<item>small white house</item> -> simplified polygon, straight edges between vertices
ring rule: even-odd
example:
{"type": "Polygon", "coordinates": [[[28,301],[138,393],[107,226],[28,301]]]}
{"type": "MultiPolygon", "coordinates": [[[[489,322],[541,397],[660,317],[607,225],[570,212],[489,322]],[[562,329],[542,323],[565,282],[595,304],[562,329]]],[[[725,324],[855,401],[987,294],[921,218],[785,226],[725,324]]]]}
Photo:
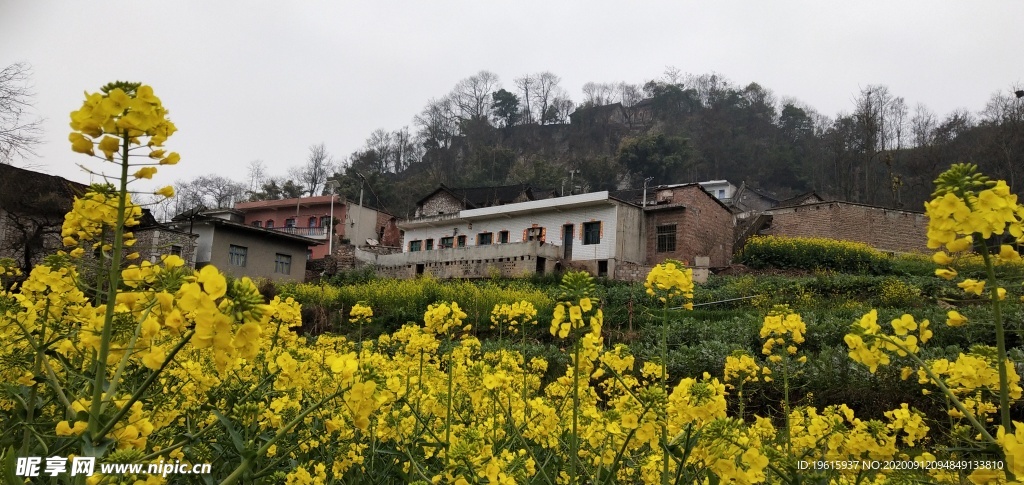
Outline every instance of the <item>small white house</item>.
{"type": "Polygon", "coordinates": [[[731,201],[735,194],[737,187],[726,180],[713,180],[711,181],[699,182],[699,185],[716,198],[724,202],[731,201]]]}
{"type": "Polygon", "coordinates": [[[484,277],[494,272],[508,276],[519,276],[525,273],[541,273],[561,267],[573,266],[588,269],[599,275],[613,275],[617,264],[625,262],[636,264],[642,263],[644,251],[643,212],[637,205],[616,199],[604,191],[570,196],[511,203],[415,218],[398,224],[404,232],[402,253],[382,255],[356,254],[361,258],[378,266],[395,268],[397,275],[429,273],[441,277],[484,277]]]}

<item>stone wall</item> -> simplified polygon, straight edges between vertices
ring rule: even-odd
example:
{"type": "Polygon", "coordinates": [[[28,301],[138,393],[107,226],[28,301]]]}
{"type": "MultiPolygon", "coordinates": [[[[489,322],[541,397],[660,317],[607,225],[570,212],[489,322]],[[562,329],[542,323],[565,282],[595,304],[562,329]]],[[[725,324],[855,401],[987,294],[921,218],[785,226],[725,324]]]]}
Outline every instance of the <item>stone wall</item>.
{"type": "Polygon", "coordinates": [[[463,203],[446,191],[441,190],[428,199],[424,201],[422,205],[416,209],[416,217],[422,217],[443,214],[450,214],[457,213],[465,208],[463,203]]]}
{"type": "Polygon", "coordinates": [[[798,237],[820,237],[866,243],[880,250],[899,252],[927,252],[927,217],[922,213],[898,210],[846,202],[823,202],[770,210],[765,213],[772,216],[771,224],[762,234],[798,237]]]}
{"type": "Polygon", "coordinates": [[[159,227],[134,230],[137,241],[131,249],[140,253],[140,258],[157,264],[160,260],[160,256],[177,253],[185,262],[186,267],[194,267],[196,263],[196,252],[198,235],[159,227]]]}

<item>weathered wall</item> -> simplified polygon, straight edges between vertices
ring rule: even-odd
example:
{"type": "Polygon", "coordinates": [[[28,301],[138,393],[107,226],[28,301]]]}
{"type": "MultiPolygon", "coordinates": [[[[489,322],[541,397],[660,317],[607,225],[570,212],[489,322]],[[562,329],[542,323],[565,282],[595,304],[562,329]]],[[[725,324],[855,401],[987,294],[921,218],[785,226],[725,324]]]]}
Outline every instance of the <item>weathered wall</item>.
{"type": "Polygon", "coordinates": [[[181,249],[179,256],[184,260],[187,267],[195,267],[198,235],[156,227],[133,231],[137,242],[131,249],[139,253],[142,260],[147,260],[153,263],[159,263],[161,255],[172,254],[172,246],[176,246],[181,249]]]}
{"type": "Polygon", "coordinates": [[[558,247],[536,242],[443,249],[431,251],[409,252],[389,254],[379,254],[360,248],[354,250],[357,264],[364,263],[373,265],[375,272],[381,277],[408,278],[414,277],[418,274],[429,274],[437,278],[484,278],[497,276],[510,277],[520,277],[538,272],[538,268],[545,273],[554,271],[560,252],[558,247]],[[543,258],[543,262],[538,264],[539,258],[543,258]]]}
{"type": "Polygon", "coordinates": [[[300,241],[292,241],[284,238],[272,239],[262,234],[253,235],[246,231],[226,226],[219,226],[213,234],[209,262],[225,273],[235,277],[262,277],[277,281],[300,281],[304,279],[307,256],[307,245],[300,241]],[[246,266],[237,266],[230,264],[229,248],[230,244],[247,247],[246,266]],[[275,259],[277,252],[291,257],[290,273],[284,274],[275,272],[275,259]]]}
{"type": "MultiPolygon", "coordinates": [[[[730,262],[733,249],[733,223],[732,214],[716,200],[696,185],[674,188],[667,204],[660,206],[648,206],[646,226],[646,264],[651,265],[657,264],[669,258],[684,261],[692,264],[698,256],[708,256],[712,267],[726,267],[730,262]],[[676,223],[676,251],[657,252],[657,226],[676,223]]],[[[657,197],[662,198],[661,190],[657,197]]]]}
{"type": "Polygon", "coordinates": [[[927,252],[927,217],[922,213],[897,210],[845,202],[824,202],[770,210],[765,212],[772,216],[771,226],[763,234],[802,237],[821,237],[865,243],[881,250],[900,252],[927,252]]]}
{"type": "Polygon", "coordinates": [[[401,247],[401,232],[397,226],[397,219],[392,215],[382,212],[377,212],[376,225],[379,236],[382,231],[384,237],[378,237],[378,241],[382,246],[397,247],[401,247]]]}
{"type": "Polygon", "coordinates": [[[449,214],[456,213],[465,208],[461,202],[453,196],[447,192],[442,190],[437,193],[432,197],[423,202],[421,206],[417,208],[416,217],[422,217],[443,214],[449,214]]]}

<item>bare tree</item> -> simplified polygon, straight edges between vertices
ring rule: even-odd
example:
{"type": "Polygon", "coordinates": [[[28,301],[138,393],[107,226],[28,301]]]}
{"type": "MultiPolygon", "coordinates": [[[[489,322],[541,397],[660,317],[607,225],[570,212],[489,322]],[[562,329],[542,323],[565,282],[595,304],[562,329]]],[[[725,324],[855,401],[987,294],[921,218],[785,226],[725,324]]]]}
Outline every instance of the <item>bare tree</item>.
{"type": "Polygon", "coordinates": [[[988,128],[989,144],[994,150],[992,158],[998,160],[998,171],[1012,187],[1016,187],[1024,161],[1024,105],[1019,98],[1009,93],[1020,92],[1020,86],[1013,86],[1007,93],[997,92],[993,94],[982,113],[982,125],[988,128]]]}
{"type": "Polygon", "coordinates": [[[324,143],[309,146],[310,151],[306,163],[300,170],[298,180],[303,186],[308,195],[313,196],[322,193],[324,185],[328,177],[334,170],[334,164],[332,156],[328,153],[324,143]]]}
{"type": "Polygon", "coordinates": [[[614,103],[615,90],[615,86],[609,83],[601,83],[589,82],[584,84],[582,89],[584,96],[583,104],[591,106],[602,106],[614,103]]]}
{"type": "Polygon", "coordinates": [[[250,192],[257,192],[260,188],[267,178],[266,165],[263,161],[257,159],[248,163],[249,189],[250,192]]]}
{"type": "Polygon", "coordinates": [[[492,99],[491,94],[500,88],[499,79],[497,75],[486,70],[482,70],[476,74],[460,81],[451,93],[451,97],[458,110],[458,117],[463,120],[476,119],[489,119],[491,111],[492,99]]]}
{"type": "Polygon", "coordinates": [[[219,175],[209,175],[207,176],[200,176],[196,180],[202,187],[204,198],[208,203],[208,207],[223,208],[228,208],[233,207],[235,202],[243,198],[245,193],[245,189],[243,185],[235,181],[219,175]]]}
{"type": "Polygon", "coordinates": [[[533,123],[535,119],[531,106],[531,102],[533,98],[533,94],[536,90],[537,80],[536,75],[528,74],[514,80],[514,82],[520,94],[520,98],[523,103],[523,114],[521,117],[524,123],[533,123]]]}
{"type": "Polygon", "coordinates": [[[24,157],[35,154],[34,147],[41,142],[41,119],[26,120],[30,109],[33,94],[28,85],[28,81],[31,76],[31,68],[27,63],[19,62],[5,67],[0,73],[0,163],[12,163],[15,158],[24,157]]]}
{"type": "Polygon", "coordinates": [[[535,88],[533,92],[534,101],[534,105],[540,115],[541,124],[545,124],[552,121],[545,118],[549,113],[548,109],[554,99],[557,95],[560,81],[560,77],[548,71],[535,75],[535,88]]]}
{"type": "Polygon", "coordinates": [[[620,82],[615,87],[615,91],[619,102],[625,107],[630,107],[638,103],[644,99],[643,90],[640,85],[625,83],[627,82],[620,82]]]}
{"type": "Polygon", "coordinates": [[[457,118],[454,111],[454,104],[450,96],[437,99],[431,99],[421,113],[414,118],[414,122],[419,128],[419,134],[425,148],[448,148],[451,144],[453,137],[457,134],[458,126],[457,118]]]}

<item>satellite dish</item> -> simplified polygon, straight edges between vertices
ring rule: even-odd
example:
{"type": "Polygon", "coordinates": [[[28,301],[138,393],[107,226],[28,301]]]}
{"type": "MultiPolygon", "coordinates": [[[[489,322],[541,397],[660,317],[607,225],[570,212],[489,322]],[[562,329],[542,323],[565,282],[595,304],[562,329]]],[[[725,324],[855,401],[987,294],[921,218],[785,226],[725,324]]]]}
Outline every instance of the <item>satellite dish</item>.
{"type": "Polygon", "coordinates": [[[367,238],[366,241],[367,245],[371,246],[375,246],[379,245],[379,242],[375,239],[371,238],[367,238]]]}

